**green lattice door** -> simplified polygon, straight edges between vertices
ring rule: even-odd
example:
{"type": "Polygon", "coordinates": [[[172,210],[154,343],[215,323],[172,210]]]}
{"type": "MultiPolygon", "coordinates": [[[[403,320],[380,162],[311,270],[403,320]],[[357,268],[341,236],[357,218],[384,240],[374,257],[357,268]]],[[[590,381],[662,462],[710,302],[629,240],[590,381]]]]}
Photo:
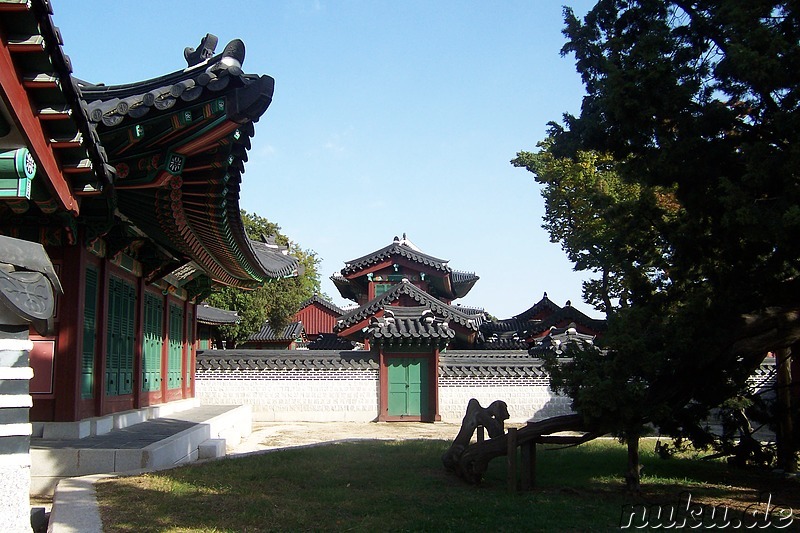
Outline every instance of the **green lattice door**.
{"type": "Polygon", "coordinates": [[[85,276],[83,322],[83,335],[81,369],[81,397],[85,399],[94,397],[94,380],[96,349],[97,312],[98,304],[98,284],[99,278],[98,271],[92,267],[87,267],[85,276]]]}
{"type": "Polygon", "coordinates": [[[428,410],[428,392],[427,359],[423,358],[390,358],[388,366],[388,416],[420,416],[428,410]]]}
{"type": "Polygon", "coordinates": [[[142,392],[159,391],[161,384],[161,370],[163,339],[163,300],[157,296],[146,292],[144,310],[144,339],[142,355],[142,392]]]}
{"type": "Polygon", "coordinates": [[[169,314],[169,332],[168,355],[167,389],[181,388],[182,382],[183,346],[184,339],[183,336],[183,310],[177,305],[171,304],[169,314]]]}
{"type": "Polygon", "coordinates": [[[136,293],[134,285],[111,275],[109,281],[107,323],[106,369],[106,395],[120,395],[133,393],[133,364],[134,354],[136,293]]]}

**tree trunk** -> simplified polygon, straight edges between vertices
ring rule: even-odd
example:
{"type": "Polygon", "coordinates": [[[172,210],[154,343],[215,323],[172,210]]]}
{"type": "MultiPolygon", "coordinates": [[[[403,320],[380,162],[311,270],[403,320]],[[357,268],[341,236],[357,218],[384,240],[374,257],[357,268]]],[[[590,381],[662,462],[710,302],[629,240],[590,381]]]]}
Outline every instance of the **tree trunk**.
{"type": "Polygon", "coordinates": [[[776,359],[777,413],[777,429],[776,436],[777,462],[776,467],[787,472],[797,472],[797,461],[796,457],[797,447],[794,436],[791,385],[792,387],[791,356],[792,352],[790,348],[784,348],[776,351],[775,355],[776,359]]]}
{"type": "Polygon", "coordinates": [[[627,451],[628,460],[627,469],[625,476],[626,484],[628,490],[634,492],[639,492],[640,488],[640,474],[641,466],[639,462],[639,433],[626,433],[627,451]]]}

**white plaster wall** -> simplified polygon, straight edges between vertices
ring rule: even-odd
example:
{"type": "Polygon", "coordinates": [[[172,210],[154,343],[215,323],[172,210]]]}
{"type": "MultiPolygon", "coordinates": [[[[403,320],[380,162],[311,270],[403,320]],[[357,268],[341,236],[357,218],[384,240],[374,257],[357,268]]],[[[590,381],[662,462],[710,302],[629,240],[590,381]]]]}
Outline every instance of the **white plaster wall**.
{"type": "Polygon", "coordinates": [[[506,402],[510,416],[509,423],[521,423],[531,420],[538,420],[553,416],[568,414],[572,412],[570,406],[570,398],[553,394],[547,385],[506,386],[493,386],[488,382],[486,386],[452,386],[440,387],[439,392],[440,413],[443,422],[460,424],[464,416],[468,402],[472,398],[477,399],[482,406],[486,407],[495,400],[501,400],[506,402]]]}
{"type": "MultiPolygon", "coordinates": [[[[376,420],[378,415],[379,391],[377,370],[288,370],[284,371],[266,370],[251,370],[217,371],[198,371],[196,375],[196,396],[203,404],[246,405],[252,406],[254,421],[306,421],[325,422],[348,421],[368,422],[376,420]]],[[[507,403],[511,422],[517,423],[570,413],[570,399],[551,393],[547,378],[511,379],[498,377],[470,378],[442,377],[439,384],[439,411],[443,422],[460,424],[470,398],[475,398],[485,407],[495,400],[502,400],[507,403]]]]}
{"type": "Polygon", "coordinates": [[[370,422],[377,419],[379,398],[377,371],[368,373],[365,379],[337,379],[332,376],[323,379],[319,376],[308,376],[304,379],[253,379],[257,376],[247,376],[251,379],[207,379],[198,372],[196,379],[196,395],[203,404],[235,405],[251,405],[254,421],[309,421],[318,422],[341,421],[370,422]]]}

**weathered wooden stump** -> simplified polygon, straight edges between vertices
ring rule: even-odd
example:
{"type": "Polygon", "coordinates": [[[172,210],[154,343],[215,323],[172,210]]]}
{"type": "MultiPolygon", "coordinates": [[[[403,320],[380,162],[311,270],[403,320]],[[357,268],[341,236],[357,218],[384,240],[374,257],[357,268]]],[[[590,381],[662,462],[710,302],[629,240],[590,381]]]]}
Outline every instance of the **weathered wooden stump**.
{"type": "Polygon", "coordinates": [[[523,428],[509,428],[508,433],[503,434],[503,423],[508,417],[506,404],[501,401],[494,402],[484,410],[477,401],[472,399],[469,404],[458,435],[448,450],[441,458],[447,469],[455,472],[467,482],[476,484],[480,482],[490,460],[503,455],[507,457],[508,491],[529,490],[535,487],[536,465],[536,444],[549,444],[575,445],[597,438],[601,434],[585,430],[581,416],[576,414],[554,417],[536,422],[530,422],[523,428]],[[470,444],[473,433],[482,424],[489,433],[491,439],[470,444]],[[552,434],[565,431],[581,432],[580,435],[561,436],[552,434]],[[519,463],[517,459],[517,448],[521,450],[519,463]],[[521,470],[518,484],[518,468],[521,470]]]}
{"type": "MultiPolygon", "coordinates": [[[[493,402],[484,409],[477,400],[473,398],[468,403],[467,409],[459,432],[448,450],[443,454],[442,459],[445,468],[452,471],[456,469],[460,456],[469,444],[476,429],[480,428],[485,428],[491,440],[504,434],[504,423],[509,417],[506,403],[499,400],[493,402]]],[[[482,429],[479,432],[479,441],[483,442],[483,433],[482,429]]]]}

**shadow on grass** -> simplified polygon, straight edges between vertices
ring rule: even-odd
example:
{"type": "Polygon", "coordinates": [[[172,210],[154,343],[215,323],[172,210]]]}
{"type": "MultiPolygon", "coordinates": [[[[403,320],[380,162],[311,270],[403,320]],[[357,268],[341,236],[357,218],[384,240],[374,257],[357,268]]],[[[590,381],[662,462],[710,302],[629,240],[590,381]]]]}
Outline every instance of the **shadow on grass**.
{"type": "MultiPolygon", "coordinates": [[[[481,486],[471,486],[443,470],[440,457],[450,444],[440,440],[395,441],[366,441],[282,451],[179,468],[138,477],[120,478],[99,484],[97,489],[105,531],[299,531],[308,530],[401,531],[491,530],[496,531],[604,531],[619,526],[622,505],[641,499],[625,493],[619,474],[625,463],[625,449],[613,442],[598,442],[562,450],[539,450],[537,489],[529,493],[508,494],[504,459],[500,457],[492,462],[481,486]]],[[[670,460],[668,470],[651,479],[658,481],[644,497],[674,499],[681,490],[719,491],[713,497],[724,498],[725,487],[709,484],[708,479],[725,479],[725,465],[718,463],[697,469],[697,461],[670,460]]],[[[644,468],[660,469],[667,468],[655,463],[644,468]]],[[[661,461],[644,453],[644,461],[661,461]]]]}

